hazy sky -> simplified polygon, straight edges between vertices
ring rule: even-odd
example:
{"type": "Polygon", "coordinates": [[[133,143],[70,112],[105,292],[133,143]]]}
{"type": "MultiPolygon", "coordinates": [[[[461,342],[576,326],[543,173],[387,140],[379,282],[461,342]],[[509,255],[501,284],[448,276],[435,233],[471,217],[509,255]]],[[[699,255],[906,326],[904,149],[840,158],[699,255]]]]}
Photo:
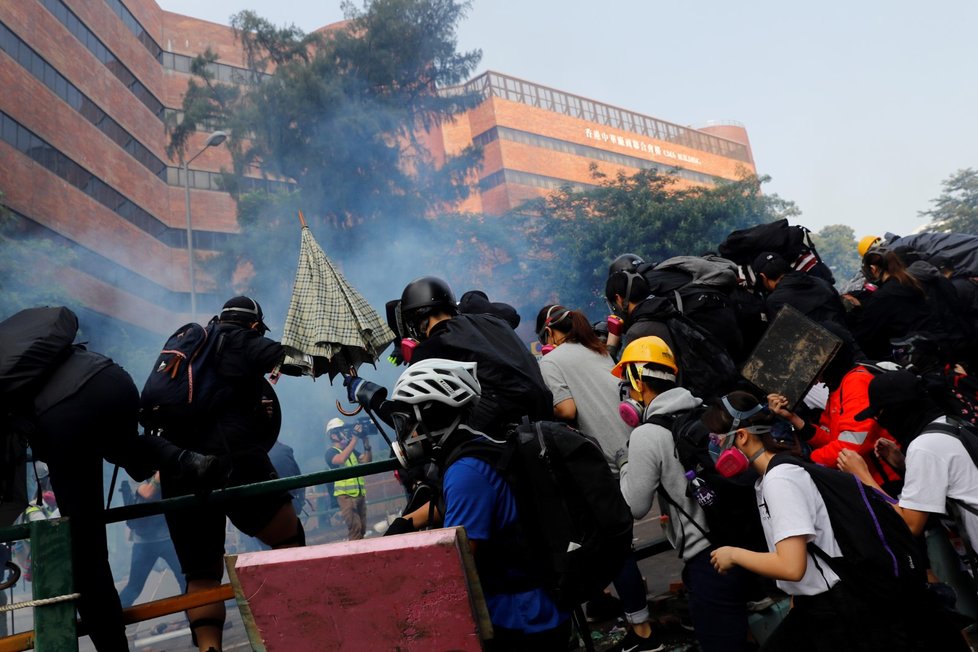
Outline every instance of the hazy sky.
{"type": "MultiPolygon", "coordinates": [[[[701,126],[710,120],[735,120],[746,124],[759,173],[773,177],[766,190],[796,202],[804,213],[799,221],[814,230],[828,224],[844,223],[854,227],[857,236],[889,230],[905,234],[923,223],[919,215],[941,191],[941,181],[960,168],[978,167],[978,39],[974,38],[978,4],[970,0],[929,2],[885,1],[797,3],[773,0],[733,3],[642,0],[591,2],[571,0],[476,0],[460,31],[460,50],[482,49],[479,72],[489,69],[684,125],[701,126]]],[[[306,32],[343,18],[338,0],[157,0],[164,9],[226,24],[230,15],[247,7],[276,23],[294,23],[306,32]]]]}

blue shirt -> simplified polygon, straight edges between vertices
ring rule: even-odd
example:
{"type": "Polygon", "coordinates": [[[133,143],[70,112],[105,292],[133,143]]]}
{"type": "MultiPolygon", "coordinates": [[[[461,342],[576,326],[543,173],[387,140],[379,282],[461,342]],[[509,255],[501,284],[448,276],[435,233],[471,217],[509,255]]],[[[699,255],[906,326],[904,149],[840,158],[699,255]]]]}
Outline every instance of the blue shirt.
{"type": "MultiPolygon", "coordinates": [[[[497,471],[484,461],[470,457],[462,457],[445,470],[443,486],[446,505],[445,527],[463,526],[469,538],[475,542],[491,540],[494,534],[517,519],[516,502],[511,490],[497,471]]],[[[491,620],[494,626],[531,633],[554,629],[568,617],[559,610],[546,592],[541,588],[524,592],[491,594],[485,596],[491,620]]]]}

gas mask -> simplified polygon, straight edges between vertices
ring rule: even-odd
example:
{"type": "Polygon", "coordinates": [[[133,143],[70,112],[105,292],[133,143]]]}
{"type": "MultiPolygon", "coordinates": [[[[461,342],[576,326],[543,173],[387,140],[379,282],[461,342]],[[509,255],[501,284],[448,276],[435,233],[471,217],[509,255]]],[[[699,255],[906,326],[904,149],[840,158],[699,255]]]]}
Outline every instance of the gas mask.
{"type": "Polygon", "coordinates": [[[736,410],[725,395],[721,400],[721,404],[733,420],[728,433],[711,433],[708,450],[718,473],[725,478],[731,478],[744,472],[750,468],[750,464],[764,451],[763,447],[750,458],[734,446],[735,436],[738,430],[742,429],[754,434],[763,434],[771,432],[771,427],[766,425],[759,425],[739,427],[743,421],[765,411],[766,407],[759,404],[747,410],[736,410]]]}
{"type": "Polygon", "coordinates": [[[410,411],[397,411],[391,413],[395,431],[396,441],[392,443],[392,451],[399,462],[405,469],[420,466],[431,461],[438,462],[445,442],[458,426],[461,420],[461,414],[456,414],[446,427],[433,429],[426,426],[422,413],[422,407],[418,405],[409,405],[410,411]]]}
{"type": "Polygon", "coordinates": [[[620,402],[618,410],[620,416],[623,422],[631,428],[635,428],[641,424],[644,416],[645,406],[641,403],[630,397],[629,391],[631,384],[627,381],[623,380],[619,385],[619,392],[620,402]]]}
{"type": "MultiPolygon", "coordinates": [[[[708,450],[717,472],[724,478],[732,478],[745,472],[750,468],[750,464],[764,451],[763,447],[749,458],[741,451],[734,446],[735,436],[738,430],[732,430],[726,433],[711,433],[709,443],[708,450]]],[[[748,426],[740,429],[756,434],[763,434],[771,431],[770,426],[748,426]]]]}

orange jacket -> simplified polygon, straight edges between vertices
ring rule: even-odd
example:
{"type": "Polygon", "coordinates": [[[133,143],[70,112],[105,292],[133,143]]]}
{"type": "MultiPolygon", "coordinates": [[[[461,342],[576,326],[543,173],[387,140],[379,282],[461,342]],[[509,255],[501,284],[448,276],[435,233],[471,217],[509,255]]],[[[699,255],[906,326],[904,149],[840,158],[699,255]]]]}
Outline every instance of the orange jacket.
{"type": "Polygon", "coordinates": [[[874,453],[875,442],[881,437],[893,440],[891,435],[874,420],[856,421],[854,416],[869,405],[868,386],[874,375],[863,366],[856,366],[844,376],[839,386],[829,394],[827,403],[813,437],[808,442],[813,449],[810,459],[819,464],[835,468],[838,455],[843,448],[851,449],[863,456],[874,478],[880,483],[898,479],[894,470],[878,460],[874,453]]]}

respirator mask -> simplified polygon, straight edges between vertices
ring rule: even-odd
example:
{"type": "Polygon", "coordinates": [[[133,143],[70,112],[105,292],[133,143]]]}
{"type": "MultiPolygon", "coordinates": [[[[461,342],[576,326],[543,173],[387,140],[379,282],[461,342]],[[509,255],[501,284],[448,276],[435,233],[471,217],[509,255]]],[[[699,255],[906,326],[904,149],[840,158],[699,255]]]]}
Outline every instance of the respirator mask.
{"type": "Polygon", "coordinates": [[[771,432],[771,426],[765,425],[756,425],[740,427],[742,422],[767,409],[759,404],[747,410],[735,410],[725,395],[721,400],[721,404],[733,419],[729,431],[725,433],[710,433],[708,449],[717,471],[723,478],[731,478],[745,472],[750,468],[750,464],[765,450],[762,448],[750,458],[734,446],[736,432],[742,429],[757,435],[771,432]]]}
{"type": "Polygon", "coordinates": [[[623,422],[633,429],[642,423],[645,407],[642,403],[631,398],[629,391],[631,386],[628,381],[624,380],[619,383],[619,394],[620,402],[618,410],[620,416],[623,422]]]}
{"type": "Polygon", "coordinates": [[[622,370],[622,379],[619,385],[619,416],[628,426],[635,428],[643,423],[646,406],[639,401],[632,398],[628,390],[632,389],[641,394],[642,378],[656,378],[675,382],[676,376],[668,371],[655,368],[651,365],[631,363],[624,366],[622,370]]]}
{"type": "Polygon", "coordinates": [[[423,465],[431,461],[438,461],[444,444],[451,433],[455,431],[461,420],[461,414],[455,411],[450,415],[439,415],[438,406],[428,405],[423,406],[415,405],[405,406],[408,410],[391,412],[391,418],[394,424],[396,439],[392,444],[392,451],[401,465],[406,469],[423,465]],[[448,424],[439,428],[432,428],[431,424],[444,423],[448,424]]]}

